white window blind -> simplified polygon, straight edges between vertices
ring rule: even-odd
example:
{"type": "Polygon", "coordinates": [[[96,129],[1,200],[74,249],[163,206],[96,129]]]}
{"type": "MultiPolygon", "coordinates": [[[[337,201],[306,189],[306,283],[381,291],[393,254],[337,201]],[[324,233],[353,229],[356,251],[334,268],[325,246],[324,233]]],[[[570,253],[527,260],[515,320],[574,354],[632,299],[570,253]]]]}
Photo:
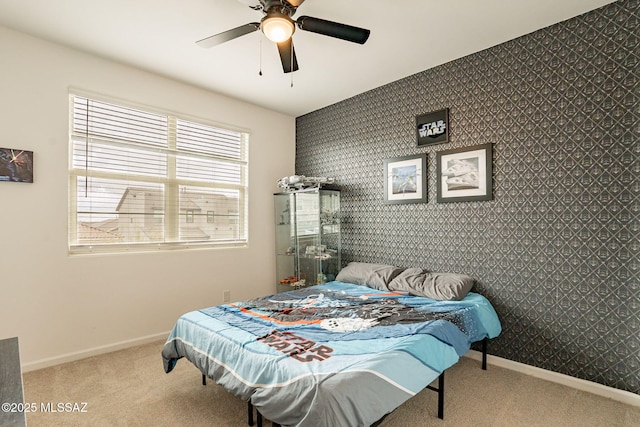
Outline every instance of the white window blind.
{"type": "Polygon", "coordinates": [[[70,189],[69,244],[70,252],[117,251],[144,250],[153,248],[168,249],[214,246],[235,246],[247,244],[248,133],[214,126],[155,111],[148,111],[73,94],[70,98],[70,189]]]}

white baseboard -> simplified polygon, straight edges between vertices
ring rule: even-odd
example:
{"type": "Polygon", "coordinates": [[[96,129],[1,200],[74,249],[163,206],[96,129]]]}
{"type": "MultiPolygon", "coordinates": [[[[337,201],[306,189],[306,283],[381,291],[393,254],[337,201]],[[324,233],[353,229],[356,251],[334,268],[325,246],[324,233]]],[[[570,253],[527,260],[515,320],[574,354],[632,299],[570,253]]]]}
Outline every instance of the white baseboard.
{"type": "Polygon", "coordinates": [[[59,356],[39,360],[32,362],[26,363],[22,365],[22,373],[49,367],[82,359],[94,356],[112,352],[139,345],[141,345],[167,338],[169,334],[169,331],[166,332],[147,336],[130,340],[123,341],[116,343],[92,348],[76,352],[64,354],[59,356]]]}
{"type": "MultiPolygon", "coordinates": [[[[633,393],[606,386],[593,382],[577,378],[532,366],[491,355],[487,355],[487,364],[496,366],[515,371],[584,391],[607,398],[627,404],[635,406],[640,406],[640,395],[633,393]]],[[[482,361],[482,352],[474,350],[470,350],[463,356],[482,361]]]]}

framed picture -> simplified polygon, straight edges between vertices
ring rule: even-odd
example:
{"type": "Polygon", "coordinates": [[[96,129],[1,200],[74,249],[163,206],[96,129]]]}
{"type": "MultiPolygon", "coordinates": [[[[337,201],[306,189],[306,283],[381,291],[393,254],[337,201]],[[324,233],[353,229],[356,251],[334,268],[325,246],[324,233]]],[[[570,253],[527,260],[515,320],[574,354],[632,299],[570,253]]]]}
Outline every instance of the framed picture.
{"type": "Polygon", "coordinates": [[[408,156],[384,160],[384,203],[389,204],[412,203],[425,203],[427,199],[427,195],[426,176],[427,172],[426,165],[426,154],[408,156]]]}
{"type": "Polygon", "coordinates": [[[19,149],[4,148],[0,148],[0,181],[33,183],[33,152],[19,149]]]}
{"type": "Polygon", "coordinates": [[[416,119],[416,125],[417,145],[420,146],[443,143],[447,143],[449,141],[448,134],[449,123],[448,116],[448,108],[441,110],[432,112],[417,116],[416,119]]]}
{"type": "Polygon", "coordinates": [[[437,203],[449,202],[480,201],[492,200],[492,143],[443,151],[437,152],[437,203]]]}

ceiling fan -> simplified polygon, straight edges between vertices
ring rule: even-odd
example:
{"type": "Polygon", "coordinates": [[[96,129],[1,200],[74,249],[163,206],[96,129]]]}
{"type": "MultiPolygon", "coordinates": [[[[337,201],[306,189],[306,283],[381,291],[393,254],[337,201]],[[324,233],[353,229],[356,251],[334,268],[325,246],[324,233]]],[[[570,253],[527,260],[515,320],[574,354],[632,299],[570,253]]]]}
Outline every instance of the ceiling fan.
{"type": "Polygon", "coordinates": [[[253,32],[260,29],[268,39],[276,43],[278,48],[284,72],[288,73],[299,70],[292,39],[296,26],[300,29],[364,45],[370,34],[370,30],[326,20],[307,16],[301,16],[294,20],[292,18],[298,8],[305,0],[237,0],[257,11],[262,11],[264,16],[260,22],[252,22],[203,39],[196,42],[200,47],[209,48],[253,32]]]}

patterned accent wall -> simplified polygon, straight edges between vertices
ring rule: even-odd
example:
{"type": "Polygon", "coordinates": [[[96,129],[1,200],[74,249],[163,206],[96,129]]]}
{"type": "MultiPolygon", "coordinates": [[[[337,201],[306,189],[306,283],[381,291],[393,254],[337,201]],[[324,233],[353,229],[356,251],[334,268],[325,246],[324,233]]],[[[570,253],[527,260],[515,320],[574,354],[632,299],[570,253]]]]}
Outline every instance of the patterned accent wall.
{"type": "Polygon", "coordinates": [[[503,323],[503,334],[489,344],[490,354],[640,394],[640,119],[639,56],[640,0],[620,1],[553,26],[392,83],[298,118],[296,174],[334,177],[342,191],[343,265],[351,261],[378,262],[469,274],[477,279],[476,290],[491,299],[503,323]],[[436,203],[436,151],[478,144],[493,143],[493,202],[436,203]],[[383,163],[385,159],[427,152],[428,162],[428,203],[383,205],[383,163]],[[450,143],[416,147],[415,116],[446,107],[450,108],[450,143]]]}

